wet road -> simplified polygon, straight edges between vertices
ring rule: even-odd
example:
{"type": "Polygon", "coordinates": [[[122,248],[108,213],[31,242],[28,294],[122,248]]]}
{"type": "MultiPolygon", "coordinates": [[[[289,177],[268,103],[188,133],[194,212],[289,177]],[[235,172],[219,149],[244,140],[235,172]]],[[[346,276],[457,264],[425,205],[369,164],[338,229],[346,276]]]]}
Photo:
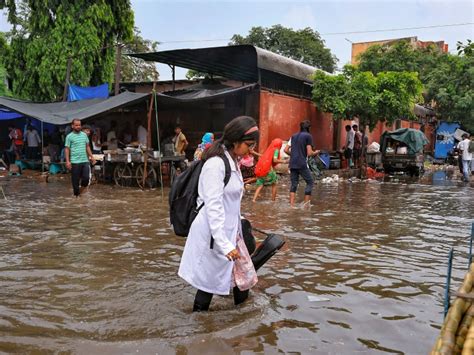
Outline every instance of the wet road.
{"type": "Polygon", "coordinates": [[[259,228],[284,234],[288,245],[259,272],[259,282],[247,303],[235,309],[230,298],[216,297],[208,314],[191,314],[191,307],[195,291],[176,276],[185,239],[173,236],[167,222],[167,204],[161,202],[159,191],[148,192],[97,185],[78,200],[70,198],[70,187],[66,182],[42,183],[24,180],[2,181],[8,200],[0,202],[0,350],[6,352],[119,353],[225,353],[278,352],[347,354],[352,353],[427,353],[436,338],[442,319],[443,290],[448,250],[452,245],[456,248],[453,288],[457,287],[467,267],[468,236],[474,215],[474,188],[457,183],[420,184],[363,182],[317,185],[311,209],[288,209],[286,196],[280,195],[276,204],[264,200],[253,205],[249,194],[245,198],[242,211],[259,228]]]}

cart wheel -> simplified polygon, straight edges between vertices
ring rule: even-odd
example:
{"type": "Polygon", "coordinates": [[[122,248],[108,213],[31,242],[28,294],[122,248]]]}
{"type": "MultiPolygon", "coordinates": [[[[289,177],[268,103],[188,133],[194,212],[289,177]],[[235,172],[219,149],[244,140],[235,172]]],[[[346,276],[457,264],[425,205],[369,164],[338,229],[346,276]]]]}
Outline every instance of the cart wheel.
{"type": "Polygon", "coordinates": [[[131,186],[132,182],[132,178],[133,178],[131,169],[128,165],[128,164],[121,163],[116,165],[113,173],[114,179],[116,185],[124,187],[128,187],[131,186]]]}
{"type": "Polygon", "coordinates": [[[153,188],[157,187],[159,183],[156,171],[151,165],[147,165],[147,176],[145,180],[145,184],[143,184],[144,170],[144,164],[140,164],[137,168],[136,173],[136,181],[138,186],[143,189],[144,188],[153,188]]]}

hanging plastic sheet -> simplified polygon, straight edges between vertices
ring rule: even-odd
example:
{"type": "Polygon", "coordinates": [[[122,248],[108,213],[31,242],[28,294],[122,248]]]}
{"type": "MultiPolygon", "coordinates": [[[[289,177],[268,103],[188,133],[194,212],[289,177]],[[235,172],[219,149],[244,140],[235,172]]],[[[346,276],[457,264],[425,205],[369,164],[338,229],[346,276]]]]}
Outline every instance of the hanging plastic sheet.
{"type": "Polygon", "coordinates": [[[436,137],[434,157],[437,159],[446,159],[449,152],[453,149],[457,142],[456,143],[455,131],[461,126],[457,123],[441,122],[439,126],[436,131],[436,137]]]}
{"type": "Polygon", "coordinates": [[[70,85],[68,89],[68,102],[77,101],[88,99],[105,98],[109,98],[109,93],[108,84],[107,83],[94,87],[83,87],[74,85],[70,85]]]}

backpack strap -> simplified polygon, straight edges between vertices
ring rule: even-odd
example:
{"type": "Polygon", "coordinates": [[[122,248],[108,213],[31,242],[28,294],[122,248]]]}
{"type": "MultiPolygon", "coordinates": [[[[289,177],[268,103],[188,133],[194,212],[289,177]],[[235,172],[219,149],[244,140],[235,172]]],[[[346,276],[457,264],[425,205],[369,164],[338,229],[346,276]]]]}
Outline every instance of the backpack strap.
{"type": "MultiPolygon", "coordinates": [[[[228,156],[223,155],[225,156],[220,156],[222,159],[224,163],[225,167],[224,188],[227,185],[230,180],[231,176],[231,170],[230,163],[227,157],[228,156]]],[[[210,247],[210,249],[213,249],[214,243],[214,239],[211,234],[210,247]]],[[[205,204],[203,203],[199,209],[205,204]]]]}

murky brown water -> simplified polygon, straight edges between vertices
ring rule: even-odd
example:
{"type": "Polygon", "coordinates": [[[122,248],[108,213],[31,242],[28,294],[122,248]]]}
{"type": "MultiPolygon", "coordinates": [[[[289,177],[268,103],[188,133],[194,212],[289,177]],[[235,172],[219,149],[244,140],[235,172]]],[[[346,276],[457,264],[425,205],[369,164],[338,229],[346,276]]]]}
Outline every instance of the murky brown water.
{"type": "Polygon", "coordinates": [[[194,290],[177,277],[177,272],[184,239],[173,236],[167,222],[167,204],[161,202],[159,191],[148,192],[97,185],[78,200],[72,199],[69,184],[58,182],[48,184],[22,180],[2,181],[9,201],[0,201],[0,350],[10,352],[136,353],[224,353],[279,352],[344,354],[353,353],[426,353],[432,346],[442,319],[443,290],[448,250],[452,246],[456,247],[453,288],[457,286],[467,267],[467,237],[474,214],[474,189],[457,183],[436,185],[367,182],[317,186],[311,210],[288,209],[285,194],[280,194],[277,204],[262,201],[253,206],[248,195],[245,199],[243,213],[261,228],[282,233],[287,237],[287,247],[270,261],[259,273],[259,282],[245,306],[234,308],[231,298],[216,298],[209,314],[191,314],[194,290]],[[314,296],[327,299],[321,302],[314,302],[314,296]]]}

